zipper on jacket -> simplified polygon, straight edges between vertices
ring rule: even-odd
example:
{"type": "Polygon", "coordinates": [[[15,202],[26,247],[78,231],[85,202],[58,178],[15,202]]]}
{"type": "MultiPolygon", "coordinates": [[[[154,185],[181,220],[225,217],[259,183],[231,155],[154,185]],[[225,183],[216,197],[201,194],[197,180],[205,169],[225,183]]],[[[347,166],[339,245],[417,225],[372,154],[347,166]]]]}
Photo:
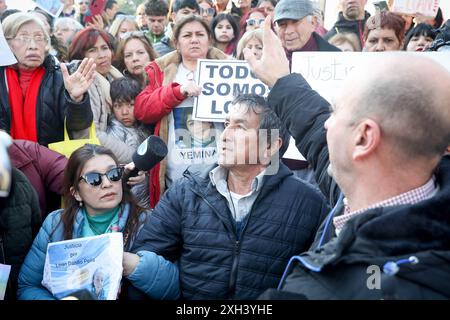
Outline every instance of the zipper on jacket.
{"type": "Polygon", "coordinates": [[[232,299],[236,288],[237,277],[240,248],[240,241],[236,239],[234,248],[233,253],[233,260],[231,272],[229,280],[228,290],[227,295],[229,299],[232,299]]]}
{"type": "MultiPolygon", "coordinates": [[[[233,230],[234,242],[233,259],[228,288],[227,297],[228,299],[232,299],[234,295],[236,287],[238,267],[240,254],[241,244],[249,221],[252,213],[255,206],[259,200],[261,195],[261,191],[255,200],[249,213],[247,214],[245,223],[239,235],[239,241],[237,236],[235,227],[233,230]]],[[[219,215],[219,213],[215,207],[204,197],[192,188],[191,187],[191,191],[205,201],[208,205],[210,207],[219,215]]]]}

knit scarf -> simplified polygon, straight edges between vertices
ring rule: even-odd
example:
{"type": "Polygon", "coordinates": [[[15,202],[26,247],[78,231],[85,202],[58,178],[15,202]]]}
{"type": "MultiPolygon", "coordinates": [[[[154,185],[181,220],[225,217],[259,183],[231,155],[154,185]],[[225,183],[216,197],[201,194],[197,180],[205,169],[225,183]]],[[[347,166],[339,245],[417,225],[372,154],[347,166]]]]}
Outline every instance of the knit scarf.
{"type": "Polygon", "coordinates": [[[45,69],[42,67],[37,68],[33,73],[24,97],[23,95],[17,71],[11,67],[7,67],[6,72],[9,94],[9,98],[11,110],[11,135],[13,139],[22,139],[37,142],[37,133],[36,112],[38,95],[41,82],[45,73],[45,69]]]}

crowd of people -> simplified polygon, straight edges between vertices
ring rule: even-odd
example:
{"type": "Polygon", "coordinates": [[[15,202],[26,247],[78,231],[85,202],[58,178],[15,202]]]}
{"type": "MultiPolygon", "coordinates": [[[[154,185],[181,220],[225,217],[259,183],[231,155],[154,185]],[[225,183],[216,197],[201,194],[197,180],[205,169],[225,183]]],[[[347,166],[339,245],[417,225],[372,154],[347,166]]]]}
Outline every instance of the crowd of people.
{"type": "MultiPolygon", "coordinates": [[[[445,50],[450,42],[450,23],[445,23],[440,8],[434,18],[377,10],[372,16],[367,10],[367,0],[339,0],[340,12],[333,27],[326,31],[319,3],[311,0],[145,0],[137,6],[135,14],[125,13],[116,0],[108,0],[101,14],[90,16],[90,0],[66,0],[58,18],[39,8],[26,12],[10,9],[0,0],[1,28],[15,64],[0,63],[0,148],[7,148],[11,164],[9,189],[0,199],[0,263],[12,266],[5,299],[56,299],[43,282],[48,243],[121,231],[124,237],[123,274],[119,299],[450,299],[450,253],[450,158],[450,73],[444,66],[420,53],[401,53],[445,50]],[[196,74],[199,59],[246,60],[253,74],[271,89],[267,98],[254,94],[238,94],[230,104],[224,122],[200,121],[193,117],[194,99],[202,94],[196,74]],[[352,73],[332,104],[313,90],[301,74],[291,73],[293,52],[392,52],[384,54],[384,63],[366,65],[352,73]],[[132,177],[134,155],[150,135],[159,136],[168,146],[168,156],[149,170],[132,177]],[[72,139],[89,139],[93,127],[99,144],[86,144],[66,157],[50,149],[67,135],[72,139]],[[282,159],[292,137],[307,166],[299,170],[298,162],[282,159]],[[367,286],[367,266],[377,266],[381,269],[376,290],[367,286]],[[310,173],[308,180],[303,178],[303,170],[310,173]]],[[[94,278],[91,298],[106,299],[101,285],[106,274],[99,272],[94,278]]],[[[0,161],[0,187],[6,180],[5,169],[0,161]]]]}

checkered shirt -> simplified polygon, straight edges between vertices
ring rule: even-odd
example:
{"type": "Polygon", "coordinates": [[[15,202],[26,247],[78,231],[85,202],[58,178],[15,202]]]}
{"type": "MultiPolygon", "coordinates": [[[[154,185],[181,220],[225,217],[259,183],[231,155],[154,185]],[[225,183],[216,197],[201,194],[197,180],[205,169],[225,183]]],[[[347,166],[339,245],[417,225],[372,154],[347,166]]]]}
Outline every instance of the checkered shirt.
{"type": "Polygon", "coordinates": [[[344,198],[344,214],[340,216],[333,218],[333,222],[337,235],[340,232],[346,222],[353,217],[365,212],[370,209],[400,205],[409,204],[414,204],[424,200],[428,199],[434,195],[438,188],[435,183],[435,179],[433,176],[426,184],[422,186],[404,193],[385,200],[372,205],[366,208],[351,212],[349,207],[347,204],[347,200],[348,199],[344,198]]]}

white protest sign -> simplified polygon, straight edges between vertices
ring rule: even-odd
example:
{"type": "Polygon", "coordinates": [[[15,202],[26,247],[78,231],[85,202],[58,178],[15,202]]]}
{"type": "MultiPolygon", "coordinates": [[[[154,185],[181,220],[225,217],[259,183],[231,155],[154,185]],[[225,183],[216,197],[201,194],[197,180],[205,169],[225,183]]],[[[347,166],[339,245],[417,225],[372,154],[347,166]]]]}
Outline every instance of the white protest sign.
{"type": "Polygon", "coordinates": [[[202,94],[195,99],[192,117],[194,120],[220,122],[223,122],[229,107],[234,97],[241,93],[250,93],[260,95],[266,97],[270,89],[251,73],[247,62],[238,60],[221,60],[199,59],[197,65],[197,83],[202,89],[202,94]]]}
{"type": "Polygon", "coordinates": [[[34,0],[37,6],[50,14],[54,17],[59,17],[64,7],[63,1],[59,0],[34,0]]]}
{"type": "Polygon", "coordinates": [[[283,156],[283,158],[299,160],[305,161],[306,160],[302,154],[299,151],[296,146],[294,138],[290,137],[289,145],[287,150],[286,151],[283,156]]]}
{"type": "Polygon", "coordinates": [[[446,69],[450,71],[450,55],[444,52],[388,52],[384,53],[378,52],[373,53],[365,52],[295,52],[293,55],[291,72],[295,73],[299,73],[306,79],[310,86],[326,99],[331,102],[341,89],[345,79],[355,70],[359,67],[369,65],[382,66],[386,59],[386,54],[413,55],[411,54],[430,57],[443,65],[446,69]]]}
{"type": "Polygon", "coordinates": [[[6,66],[11,65],[16,63],[17,61],[8,44],[5,38],[1,22],[0,25],[0,66],[6,66]]]}
{"type": "Polygon", "coordinates": [[[399,13],[404,14],[414,15],[418,13],[426,17],[434,18],[436,16],[439,6],[439,0],[394,0],[391,9],[391,11],[399,13]]]}
{"type": "MultiPolygon", "coordinates": [[[[386,54],[393,54],[376,52],[374,53],[364,52],[294,52],[292,60],[292,73],[299,73],[306,79],[310,86],[331,103],[342,88],[345,80],[351,73],[359,67],[372,64],[381,66],[384,62],[386,58],[386,54]]],[[[411,54],[425,56],[433,59],[437,62],[442,64],[450,72],[450,55],[444,52],[399,52],[396,54],[411,55],[411,54]]],[[[297,159],[302,160],[303,157],[295,153],[296,148],[294,140],[291,139],[288,151],[283,158],[297,159]]],[[[355,83],[355,87],[359,84],[355,83]]]]}

